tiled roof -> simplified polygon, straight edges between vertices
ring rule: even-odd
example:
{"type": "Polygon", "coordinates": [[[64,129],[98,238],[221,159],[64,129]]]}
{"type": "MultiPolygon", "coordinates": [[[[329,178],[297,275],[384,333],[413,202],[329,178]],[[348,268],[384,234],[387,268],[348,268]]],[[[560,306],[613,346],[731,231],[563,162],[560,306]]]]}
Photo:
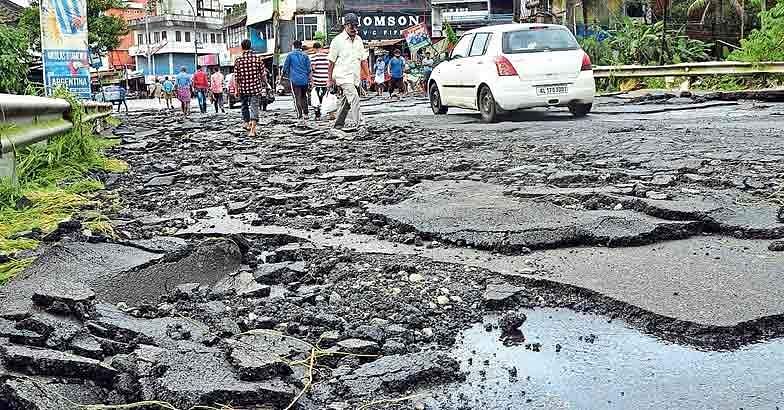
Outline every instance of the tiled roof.
{"type": "Polygon", "coordinates": [[[22,13],[23,7],[12,2],[8,0],[0,0],[0,23],[8,24],[9,23],[14,23],[18,21],[22,13]]]}

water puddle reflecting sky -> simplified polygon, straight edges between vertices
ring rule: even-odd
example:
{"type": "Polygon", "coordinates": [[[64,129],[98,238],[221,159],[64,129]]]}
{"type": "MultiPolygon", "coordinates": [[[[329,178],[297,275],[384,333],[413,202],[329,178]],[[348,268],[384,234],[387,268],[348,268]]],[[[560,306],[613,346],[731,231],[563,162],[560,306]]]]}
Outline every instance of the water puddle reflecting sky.
{"type": "MultiPolygon", "coordinates": [[[[526,340],[524,345],[506,346],[499,341],[500,330],[487,332],[482,324],[465,331],[452,353],[460,360],[462,369],[469,372],[466,382],[437,389],[435,398],[426,400],[433,409],[521,409],[525,408],[570,409],[784,409],[784,343],[782,339],[748,346],[736,351],[701,351],[691,347],[672,344],[628,327],[620,319],[609,322],[606,317],[575,312],[567,309],[523,310],[529,318],[521,328],[526,340]],[[539,353],[527,348],[525,344],[542,343],[539,353]],[[556,343],[562,346],[556,353],[556,343]]],[[[495,323],[495,318],[488,317],[485,322],[495,323]]]]}

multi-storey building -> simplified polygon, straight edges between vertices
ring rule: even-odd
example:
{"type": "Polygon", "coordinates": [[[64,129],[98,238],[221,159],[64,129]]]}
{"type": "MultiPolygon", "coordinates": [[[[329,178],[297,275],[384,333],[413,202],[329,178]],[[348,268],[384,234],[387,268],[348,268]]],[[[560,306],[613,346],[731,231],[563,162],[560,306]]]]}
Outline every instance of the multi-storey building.
{"type": "Polygon", "coordinates": [[[156,15],[143,17],[132,21],[129,25],[135,43],[129,50],[130,57],[135,58],[136,68],[143,71],[146,76],[154,75],[159,76],[176,74],[183,66],[190,72],[194,71],[198,61],[198,56],[213,56],[208,64],[217,61],[218,56],[227,54],[225,34],[223,28],[223,10],[218,0],[164,0],[156,6],[156,15]]]}
{"type": "Polygon", "coordinates": [[[279,45],[278,51],[285,53],[290,51],[292,42],[296,39],[303,41],[311,41],[315,39],[318,32],[327,33],[327,10],[326,0],[277,0],[279,11],[279,26],[277,34],[273,27],[273,0],[248,0],[246,25],[255,51],[262,53],[273,53],[279,45]]]}
{"type": "Polygon", "coordinates": [[[224,21],[223,26],[227,49],[229,57],[226,65],[233,65],[233,61],[242,53],[241,46],[241,42],[248,37],[248,30],[246,24],[247,20],[246,7],[246,3],[241,3],[225,9],[224,21]]]}
{"type": "MultiPolygon", "coordinates": [[[[120,43],[118,47],[109,51],[107,56],[108,68],[119,69],[135,69],[136,65],[136,61],[134,57],[130,56],[129,50],[134,44],[134,34],[130,32],[120,38],[120,43]]],[[[132,0],[124,3],[122,8],[114,8],[107,10],[107,14],[121,18],[127,23],[143,18],[146,14],[145,12],[146,0],[132,0]]]]}

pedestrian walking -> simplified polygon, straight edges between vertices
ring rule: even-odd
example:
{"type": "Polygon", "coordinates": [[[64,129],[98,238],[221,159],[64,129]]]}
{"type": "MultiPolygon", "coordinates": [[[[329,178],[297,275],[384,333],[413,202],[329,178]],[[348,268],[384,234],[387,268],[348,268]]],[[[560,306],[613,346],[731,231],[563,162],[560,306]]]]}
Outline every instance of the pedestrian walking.
{"type": "Polygon", "coordinates": [[[207,112],[207,95],[209,87],[209,81],[207,73],[205,71],[207,67],[203,67],[198,69],[193,76],[193,85],[198,103],[200,111],[203,114],[207,112]]]}
{"type": "Polygon", "coordinates": [[[425,51],[425,56],[422,60],[423,72],[423,80],[424,90],[427,95],[428,87],[429,79],[432,73],[434,66],[434,61],[429,51],[425,51]]]}
{"type": "Polygon", "coordinates": [[[309,96],[309,92],[311,76],[311,63],[310,59],[302,50],[302,42],[296,39],[292,44],[293,49],[287,56],[284,62],[283,71],[290,81],[294,97],[298,120],[306,120],[308,116],[309,96]]]}
{"type": "Polygon", "coordinates": [[[192,76],[187,73],[187,68],[183,66],[180,73],[176,77],[176,89],[177,97],[181,104],[181,110],[184,116],[188,116],[190,111],[190,107],[192,95],[192,76]]]}
{"type": "Polygon", "coordinates": [[[386,64],[383,58],[380,55],[376,60],[374,67],[374,80],[376,87],[377,94],[379,97],[383,96],[383,92],[385,80],[386,64]]]}
{"type": "Polygon", "coordinates": [[[404,78],[405,60],[401,55],[401,50],[396,49],[393,56],[389,61],[387,69],[391,78],[389,92],[390,99],[393,95],[393,93],[397,92],[398,100],[404,91],[404,78]]]}
{"type": "Polygon", "coordinates": [[[251,49],[251,43],[249,39],[244,39],[241,43],[241,47],[243,51],[242,55],[236,59],[234,67],[235,71],[234,78],[240,98],[242,106],[242,115],[249,137],[255,137],[259,111],[260,95],[263,88],[267,86],[266,81],[267,77],[266,68],[263,61],[260,57],[255,55],[251,49]]]}
{"type": "Polygon", "coordinates": [[[329,61],[326,53],[324,53],[321,43],[317,42],[314,45],[315,53],[311,60],[311,83],[315,90],[319,103],[314,109],[315,113],[315,119],[318,120],[321,118],[321,105],[325,96],[328,92],[329,70],[329,61]]]}
{"type": "Polygon", "coordinates": [[[342,92],[335,122],[335,128],[342,128],[347,131],[354,130],[361,124],[360,101],[358,90],[360,79],[361,65],[367,63],[368,54],[358,33],[359,19],[354,13],[349,13],[344,16],[344,30],[332,40],[328,56],[329,64],[329,86],[335,85],[340,88],[342,92]]]}
{"type": "Polygon", "coordinates": [[[168,77],[166,77],[162,84],[163,94],[164,92],[164,97],[167,109],[173,109],[172,97],[173,97],[175,86],[174,82],[168,77]]]}
{"type": "Polygon", "coordinates": [[[216,113],[221,112],[225,113],[224,105],[223,90],[224,76],[217,67],[213,67],[213,72],[210,78],[210,90],[216,113]]]}
{"type": "Polygon", "coordinates": [[[159,110],[163,108],[163,92],[162,85],[160,79],[156,77],[154,84],[152,86],[152,94],[151,92],[152,98],[153,98],[157,99],[159,110]]]}

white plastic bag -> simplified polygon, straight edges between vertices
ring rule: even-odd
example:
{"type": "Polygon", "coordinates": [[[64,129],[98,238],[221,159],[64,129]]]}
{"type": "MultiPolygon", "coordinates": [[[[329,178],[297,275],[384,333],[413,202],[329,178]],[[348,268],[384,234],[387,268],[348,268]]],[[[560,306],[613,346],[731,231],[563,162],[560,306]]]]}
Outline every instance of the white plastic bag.
{"type": "Polygon", "coordinates": [[[337,111],[338,101],[336,95],[331,93],[327,93],[323,99],[321,107],[321,113],[329,113],[337,111]]]}
{"type": "Polygon", "coordinates": [[[321,104],[318,97],[318,94],[315,88],[313,88],[310,93],[310,105],[313,107],[320,107],[321,104]]]}

